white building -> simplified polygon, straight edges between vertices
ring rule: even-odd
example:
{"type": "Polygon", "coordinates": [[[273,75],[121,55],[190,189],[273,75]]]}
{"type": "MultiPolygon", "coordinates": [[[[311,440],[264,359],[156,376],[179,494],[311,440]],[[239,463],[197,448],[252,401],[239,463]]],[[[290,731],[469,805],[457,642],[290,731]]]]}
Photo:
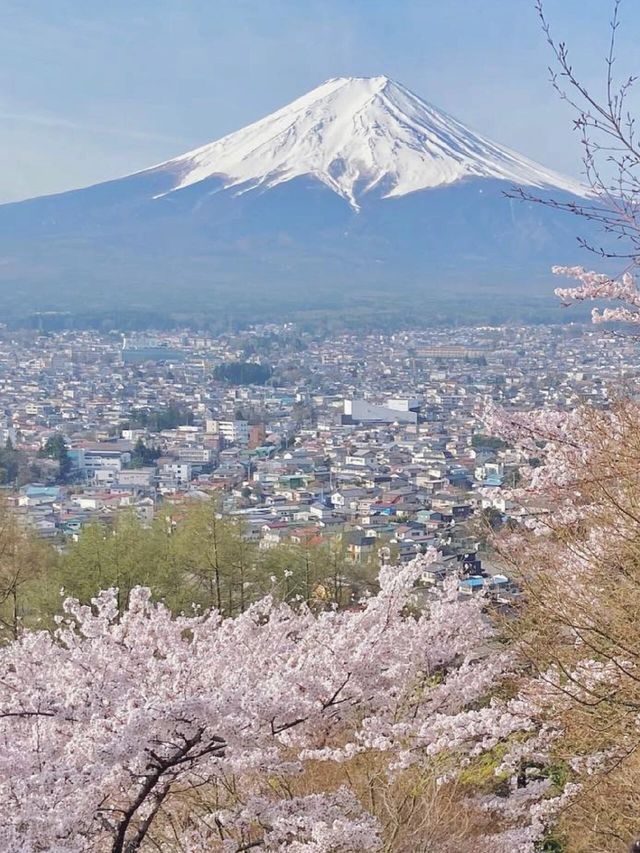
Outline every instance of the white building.
{"type": "Polygon", "coordinates": [[[197,465],[208,464],[212,461],[212,452],[209,448],[193,446],[178,447],[178,456],[181,462],[182,461],[197,465]]]}
{"type": "Polygon", "coordinates": [[[85,449],[82,455],[82,469],[86,474],[87,478],[102,482],[109,482],[114,481],[126,462],[130,460],[130,454],[117,450],[109,450],[103,449],[99,450],[85,449]]]}
{"type": "Polygon", "coordinates": [[[191,464],[187,462],[171,462],[163,464],[160,470],[161,486],[168,487],[181,488],[186,486],[191,482],[192,472],[191,464]]]}
{"type": "Polygon", "coordinates": [[[343,424],[372,423],[394,423],[417,424],[418,418],[417,412],[408,408],[410,401],[402,401],[392,400],[387,402],[397,405],[403,403],[403,408],[393,408],[388,405],[373,404],[363,400],[344,400],[344,413],[342,417],[343,424]]]}
{"type": "Polygon", "coordinates": [[[249,440],[249,425],[247,420],[232,420],[227,421],[219,420],[217,423],[217,433],[222,436],[225,441],[231,444],[247,444],[249,440]]]}
{"type": "Polygon", "coordinates": [[[155,467],[148,466],[135,469],[122,470],[118,472],[117,479],[118,485],[122,486],[148,488],[153,485],[155,474],[155,467]]]}

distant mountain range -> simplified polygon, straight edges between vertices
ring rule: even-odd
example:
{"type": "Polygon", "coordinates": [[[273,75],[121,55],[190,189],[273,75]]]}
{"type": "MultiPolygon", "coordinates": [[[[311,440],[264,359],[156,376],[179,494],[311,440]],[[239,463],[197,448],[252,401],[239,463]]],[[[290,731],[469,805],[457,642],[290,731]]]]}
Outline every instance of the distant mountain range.
{"type": "Polygon", "coordinates": [[[532,189],[537,195],[563,200],[585,196],[584,187],[474,133],[389,78],[333,78],[273,114],[219,140],[138,173],[82,189],[0,206],[0,312],[15,318],[36,311],[67,311],[77,316],[88,314],[193,317],[200,315],[246,321],[283,319],[320,312],[403,312],[436,314],[445,303],[472,322],[477,302],[517,304],[550,292],[550,264],[577,262],[576,220],[544,206],[506,198],[505,191],[514,186],[532,189]]]}

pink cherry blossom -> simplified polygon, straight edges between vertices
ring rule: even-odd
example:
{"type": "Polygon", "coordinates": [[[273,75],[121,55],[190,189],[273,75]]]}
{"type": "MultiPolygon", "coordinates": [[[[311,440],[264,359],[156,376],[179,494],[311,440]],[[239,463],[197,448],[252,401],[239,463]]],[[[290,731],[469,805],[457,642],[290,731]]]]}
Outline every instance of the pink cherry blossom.
{"type": "Polygon", "coordinates": [[[609,322],[640,323],[640,293],[637,288],[634,277],[627,270],[618,279],[612,279],[604,274],[588,271],[579,266],[571,267],[554,266],[552,270],[554,274],[576,279],[581,284],[572,288],[556,288],[555,293],[565,305],[586,300],[606,300],[623,302],[623,307],[607,308],[600,312],[597,308],[592,311],[592,318],[594,323],[609,322]]]}
{"type": "Polygon", "coordinates": [[[55,633],[29,632],[0,651],[0,835],[5,853],[104,851],[133,853],[152,839],[161,849],[168,826],[180,825],[180,848],[194,853],[245,849],[256,842],[265,850],[316,853],[377,849],[381,841],[376,819],[347,790],[329,791],[293,799],[277,796],[267,782],[271,777],[294,782],[309,758],[326,762],[345,761],[358,752],[373,751],[388,757],[389,772],[440,753],[475,755],[516,731],[531,730],[526,714],[493,701],[478,711],[470,707],[493,691],[510,660],[491,646],[492,629],[480,598],[460,600],[455,581],[428,597],[416,598],[415,584],[437,555],[433,552],[404,566],[381,568],[380,591],[355,611],[311,613],[266,598],[235,618],[223,620],[217,613],[175,619],[163,605],[152,603],[147,589],[133,590],[127,611],[118,616],[115,591],[102,592],[88,608],[71,599],[64,603],[65,615],[55,633]],[[234,796],[215,807],[186,809],[184,792],[220,789],[232,779],[234,796]]]}

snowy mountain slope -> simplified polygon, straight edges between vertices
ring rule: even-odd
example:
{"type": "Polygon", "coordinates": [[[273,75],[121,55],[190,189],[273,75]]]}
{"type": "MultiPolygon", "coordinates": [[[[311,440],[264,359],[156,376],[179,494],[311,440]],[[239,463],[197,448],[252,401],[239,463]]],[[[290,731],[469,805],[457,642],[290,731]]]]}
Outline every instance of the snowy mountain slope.
{"type": "Polygon", "coordinates": [[[96,312],[125,319],[133,311],[142,316],[241,316],[244,323],[263,318],[277,320],[309,309],[344,312],[360,305],[371,317],[391,306],[402,314],[410,303],[418,314],[444,300],[461,308],[467,321],[473,321],[473,306],[484,300],[494,306],[552,293],[550,265],[581,262],[576,246],[576,220],[545,206],[505,199],[504,191],[513,186],[535,188],[536,195],[566,201],[584,194],[582,186],[479,136],[385,77],[333,79],[268,117],[211,144],[138,173],[90,187],[0,207],[0,318],[25,316],[34,311],[96,312]]]}
{"type": "Polygon", "coordinates": [[[369,78],[335,78],[325,83],[271,115],[239,131],[151,169],[171,173],[177,178],[171,192],[215,176],[224,188],[240,186],[242,192],[255,187],[271,187],[300,176],[311,175],[338,193],[357,209],[362,196],[377,188],[383,197],[397,197],[412,192],[447,185],[468,177],[494,178],[540,188],[552,188],[579,195],[584,192],[582,186],[476,134],[385,76],[369,78]]]}

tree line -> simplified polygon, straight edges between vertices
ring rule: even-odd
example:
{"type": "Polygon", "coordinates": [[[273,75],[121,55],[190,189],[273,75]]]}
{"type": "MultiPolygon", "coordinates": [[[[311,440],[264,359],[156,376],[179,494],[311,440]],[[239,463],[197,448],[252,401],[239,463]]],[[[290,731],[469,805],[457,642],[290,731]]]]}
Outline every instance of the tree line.
{"type": "Polygon", "coordinates": [[[118,606],[125,609],[131,590],[137,586],[149,587],[155,600],[164,602],[173,614],[216,609],[225,617],[237,615],[268,593],[293,604],[303,602],[314,608],[347,607],[375,588],[376,566],[353,563],[341,539],[321,540],[306,538],[299,542],[287,542],[265,550],[249,538],[243,521],[221,516],[214,500],[177,508],[161,507],[153,523],[145,524],[132,512],[122,511],[111,524],[96,522],[85,525],[77,540],[69,542],[62,551],[20,526],[18,516],[5,503],[0,505],[0,636],[6,639],[16,638],[22,628],[50,625],[62,606],[61,590],[87,604],[103,589],[117,588],[118,606]]]}

